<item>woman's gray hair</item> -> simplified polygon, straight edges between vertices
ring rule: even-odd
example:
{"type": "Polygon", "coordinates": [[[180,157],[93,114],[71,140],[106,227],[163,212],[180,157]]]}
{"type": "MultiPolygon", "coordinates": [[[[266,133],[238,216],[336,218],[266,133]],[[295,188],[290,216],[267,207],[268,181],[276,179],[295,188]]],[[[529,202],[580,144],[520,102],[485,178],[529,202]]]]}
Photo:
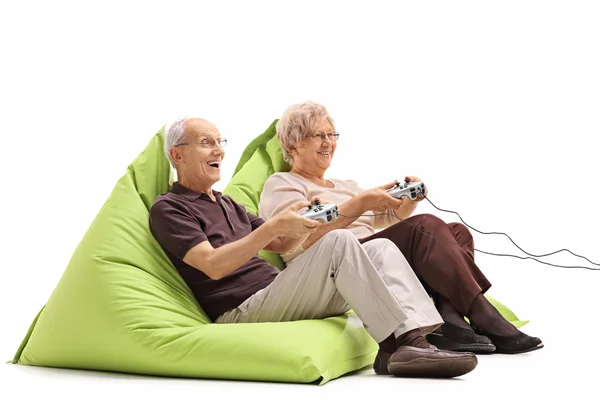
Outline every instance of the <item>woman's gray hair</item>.
{"type": "Polygon", "coordinates": [[[284,159],[288,164],[293,165],[293,157],[290,152],[290,149],[297,147],[302,140],[309,134],[314,133],[316,123],[323,120],[329,121],[335,133],[335,125],[333,120],[323,105],[310,101],[289,106],[284,112],[282,116],[276,124],[276,129],[284,159]]]}
{"type": "Polygon", "coordinates": [[[164,134],[164,150],[165,154],[173,168],[175,168],[175,164],[170,155],[169,149],[174,146],[183,143],[185,134],[185,123],[191,118],[183,118],[178,120],[177,120],[170,125],[165,127],[164,134]]]}

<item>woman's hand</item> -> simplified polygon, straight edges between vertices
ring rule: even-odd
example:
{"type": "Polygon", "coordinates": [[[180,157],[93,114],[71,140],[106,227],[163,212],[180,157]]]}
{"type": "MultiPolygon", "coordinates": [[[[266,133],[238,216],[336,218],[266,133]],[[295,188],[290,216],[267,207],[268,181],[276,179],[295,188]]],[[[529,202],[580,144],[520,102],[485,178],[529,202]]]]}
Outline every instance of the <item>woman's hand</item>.
{"type": "Polygon", "coordinates": [[[396,180],[387,184],[364,191],[359,194],[361,198],[361,205],[364,211],[371,211],[378,212],[385,211],[389,209],[396,209],[402,206],[404,199],[397,199],[387,193],[387,190],[392,189],[397,182],[396,180]]]}
{"type": "MultiPolygon", "coordinates": [[[[410,217],[414,212],[418,206],[418,202],[422,201],[428,194],[427,186],[425,189],[425,196],[418,194],[416,199],[411,199],[408,197],[403,197],[404,203],[398,207],[394,209],[394,214],[398,217],[402,219],[406,219],[410,217]]],[[[415,176],[406,176],[405,180],[409,182],[422,182],[422,180],[415,176]]]]}
{"type": "MultiPolygon", "coordinates": [[[[428,194],[428,189],[426,185],[425,187],[425,195],[419,194],[417,195],[417,199],[413,201],[419,202],[423,200],[428,194]]],[[[410,182],[421,182],[423,181],[419,178],[415,176],[406,176],[405,179],[406,180],[410,182]]]]}

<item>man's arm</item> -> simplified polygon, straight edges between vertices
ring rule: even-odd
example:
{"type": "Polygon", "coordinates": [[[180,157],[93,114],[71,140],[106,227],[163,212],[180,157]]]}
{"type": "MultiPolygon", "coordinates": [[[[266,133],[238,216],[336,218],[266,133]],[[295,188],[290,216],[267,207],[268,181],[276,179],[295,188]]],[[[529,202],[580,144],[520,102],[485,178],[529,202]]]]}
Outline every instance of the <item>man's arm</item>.
{"type": "MultiPolygon", "coordinates": [[[[263,250],[284,254],[294,249],[298,246],[305,240],[308,235],[303,235],[297,238],[281,236],[276,237],[261,250],[263,250]]],[[[257,229],[265,223],[264,219],[249,212],[244,209],[249,220],[253,230],[257,229]]]]}
{"type": "Polygon", "coordinates": [[[153,235],[162,247],[181,260],[202,272],[212,279],[220,279],[243,265],[253,257],[261,249],[278,236],[279,231],[274,223],[264,223],[245,237],[235,242],[229,243],[216,249],[211,245],[202,229],[197,216],[192,213],[187,206],[173,199],[165,199],[154,204],[150,211],[150,228],[153,235]]]}
{"type": "Polygon", "coordinates": [[[236,241],[214,249],[209,241],[203,241],[189,250],[183,258],[184,262],[201,271],[214,280],[218,280],[238,269],[276,238],[277,232],[272,222],[266,222],[246,236],[236,241]]]}
{"type": "Polygon", "coordinates": [[[243,238],[215,249],[210,243],[202,230],[197,218],[186,206],[174,201],[165,200],[154,204],[150,211],[150,226],[152,233],[161,246],[186,263],[202,272],[215,281],[220,279],[239,268],[279,236],[300,237],[315,230],[320,223],[300,216],[297,211],[308,204],[298,203],[287,209],[274,219],[263,223],[243,238]]]}
{"type": "Polygon", "coordinates": [[[364,195],[361,193],[356,195],[349,200],[338,206],[338,211],[340,215],[335,221],[319,226],[316,231],[308,236],[302,243],[302,247],[306,250],[329,232],[338,229],[342,229],[347,227],[355,221],[361,215],[365,212],[363,205],[364,204],[363,197],[364,195]]]}
{"type": "Polygon", "coordinates": [[[264,249],[265,250],[281,254],[285,254],[295,249],[301,244],[308,238],[308,233],[297,238],[287,237],[277,237],[268,244],[264,249]]]}

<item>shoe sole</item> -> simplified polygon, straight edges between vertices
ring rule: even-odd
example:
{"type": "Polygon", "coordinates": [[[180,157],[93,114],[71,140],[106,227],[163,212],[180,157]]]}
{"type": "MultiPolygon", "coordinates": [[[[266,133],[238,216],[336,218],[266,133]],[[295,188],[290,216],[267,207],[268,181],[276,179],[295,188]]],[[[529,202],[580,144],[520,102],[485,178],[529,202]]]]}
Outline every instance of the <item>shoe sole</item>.
{"type": "Polygon", "coordinates": [[[477,354],[490,354],[496,351],[496,346],[492,344],[476,343],[468,343],[466,344],[457,342],[442,335],[433,333],[426,336],[427,341],[431,344],[441,349],[459,352],[471,352],[477,354]]]}
{"type": "Polygon", "coordinates": [[[497,349],[495,353],[502,354],[519,354],[526,353],[538,350],[543,348],[545,344],[540,343],[539,345],[527,349],[516,351],[509,351],[501,349],[497,349]]]}
{"type": "Polygon", "coordinates": [[[433,360],[429,358],[423,357],[404,362],[388,362],[388,369],[391,374],[397,377],[443,378],[452,378],[464,375],[474,370],[478,363],[477,358],[471,357],[452,358],[433,360]]]}

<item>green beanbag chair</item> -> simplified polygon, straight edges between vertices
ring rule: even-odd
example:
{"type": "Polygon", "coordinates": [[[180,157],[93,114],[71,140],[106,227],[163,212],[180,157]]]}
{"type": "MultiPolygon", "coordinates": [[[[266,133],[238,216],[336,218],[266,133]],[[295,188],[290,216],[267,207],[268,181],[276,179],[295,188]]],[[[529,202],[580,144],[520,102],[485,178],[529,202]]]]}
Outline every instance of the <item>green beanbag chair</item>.
{"type": "MultiPolygon", "coordinates": [[[[266,181],[274,172],[288,172],[292,167],[284,160],[279,142],[276,136],[276,119],[266,131],[254,139],[245,149],[234,171],[233,177],[223,191],[223,194],[231,196],[235,201],[244,206],[248,212],[258,216],[259,199],[266,181]]],[[[259,252],[259,256],[281,270],[286,267],[279,254],[263,250],[259,252]]]]}
{"type": "MultiPolygon", "coordinates": [[[[245,149],[230,181],[223,191],[224,194],[228,194],[238,202],[246,207],[247,211],[257,215],[260,198],[266,180],[275,172],[290,172],[291,166],[284,159],[280,144],[276,134],[276,124],[279,120],[275,119],[264,133],[255,138],[245,149]]],[[[528,320],[519,320],[511,309],[493,297],[486,294],[488,299],[506,319],[518,328],[528,323],[528,320]]],[[[259,256],[266,260],[274,266],[280,269],[286,268],[279,254],[265,251],[260,251],[259,256]]]]}
{"type": "Polygon", "coordinates": [[[173,180],[172,170],[163,152],[162,129],[154,135],[145,149],[130,165],[95,218],[76,249],[54,291],[36,316],[12,360],[13,364],[121,372],[162,376],[323,384],[342,375],[369,365],[376,354],[377,346],[353,314],[318,320],[246,324],[212,324],[166,255],[150,233],[148,225],[149,209],[158,194],[166,192],[173,180]]]}

